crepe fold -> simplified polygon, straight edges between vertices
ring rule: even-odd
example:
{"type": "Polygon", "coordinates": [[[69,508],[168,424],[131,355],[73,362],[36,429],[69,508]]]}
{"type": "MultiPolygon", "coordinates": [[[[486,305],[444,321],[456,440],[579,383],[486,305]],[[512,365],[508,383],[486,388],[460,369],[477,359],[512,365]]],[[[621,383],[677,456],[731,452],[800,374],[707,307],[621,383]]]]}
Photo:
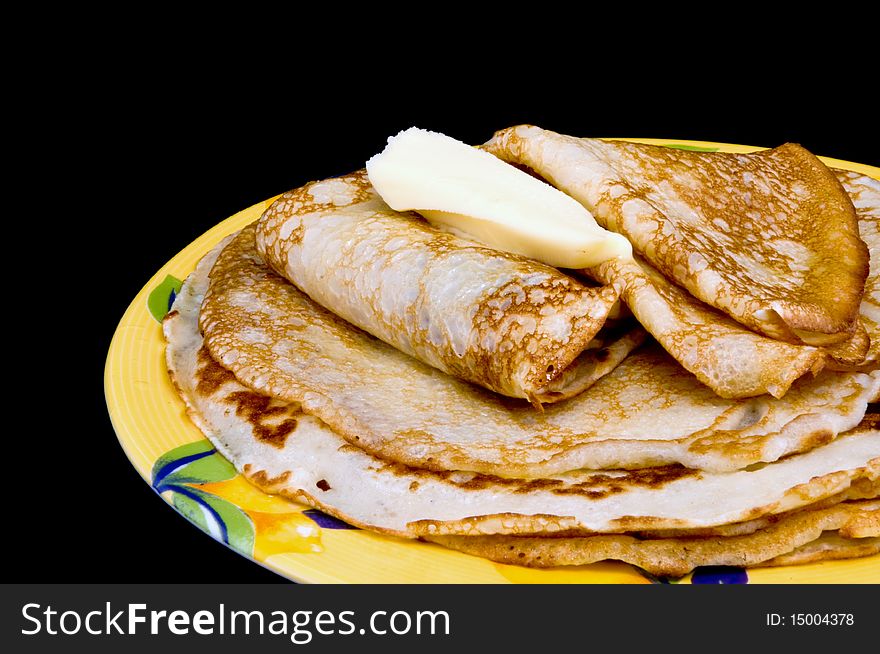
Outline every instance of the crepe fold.
{"type": "Polygon", "coordinates": [[[720,396],[726,398],[744,398],[768,394],[780,398],[788,391],[794,381],[808,372],[816,374],[826,365],[827,355],[821,348],[778,341],[750,331],[724,314],[696,299],[683,289],[670,282],[640,257],[628,260],[618,259],[608,261],[588,272],[596,278],[617,287],[623,300],[641,324],[679,363],[720,396]]]}
{"type": "Polygon", "coordinates": [[[834,169],[835,174],[851,198],[859,220],[859,232],[869,251],[870,256],[869,271],[860,308],[860,319],[870,343],[861,361],[834,361],[835,367],[858,367],[863,368],[876,367],[880,361],[880,181],[868,176],[851,171],[834,169]]]}
{"type": "Polygon", "coordinates": [[[395,212],[382,202],[362,172],[311,184],[282,195],[265,213],[257,226],[256,241],[260,254],[275,272],[289,280],[314,301],[354,325],[428,365],[507,396],[527,399],[536,404],[559,401],[582,391],[611,368],[607,350],[597,360],[594,340],[618,297],[613,286],[590,287],[541,263],[492,249],[433,228],[415,215],[395,212]]]}
{"type": "MultiPolygon", "coordinates": [[[[868,270],[868,251],[860,236],[853,204],[832,172],[809,152],[794,144],[749,154],[687,151],[627,142],[576,138],[525,125],[499,131],[485,148],[508,162],[524,165],[585,205],[605,228],[626,235],[639,255],[665,276],[701,300],[754,331],[788,343],[830,346],[857,338],[850,351],[868,346],[857,317],[868,270]]],[[[857,356],[846,349],[840,356],[857,356]]]]}
{"type": "Polygon", "coordinates": [[[656,346],[638,349],[586,391],[537,413],[524,401],[505,398],[427,366],[358,329],[322,307],[267,267],[255,245],[255,226],[249,226],[225,246],[213,267],[199,317],[206,347],[214,360],[254,391],[300,406],[354,445],[389,462],[440,471],[469,471],[503,477],[542,477],[581,468],[639,468],[677,463],[704,470],[731,471],[813,448],[856,426],[880,386],[880,373],[822,371],[815,379],[798,381],[781,400],[765,396],[741,401],[720,398],[656,346]]]}

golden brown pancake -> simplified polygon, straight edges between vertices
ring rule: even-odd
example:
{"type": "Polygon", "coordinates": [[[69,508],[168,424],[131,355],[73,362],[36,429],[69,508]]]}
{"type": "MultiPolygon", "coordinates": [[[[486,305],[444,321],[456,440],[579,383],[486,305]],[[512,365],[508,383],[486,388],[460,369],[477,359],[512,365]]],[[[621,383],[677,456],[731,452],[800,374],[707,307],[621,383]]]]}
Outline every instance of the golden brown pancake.
{"type": "Polygon", "coordinates": [[[747,535],[722,537],[642,539],[626,535],[601,535],[578,538],[544,538],[509,536],[427,537],[429,541],[449,548],[487,558],[497,562],[536,567],[584,565],[610,559],[632,563],[655,575],[682,576],[697,567],[709,565],[752,566],[779,557],[774,565],[842,557],[845,551],[847,556],[864,556],[880,551],[880,501],[870,500],[861,502],[843,503],[824,509],[800,512],[787,517],[775,524],[747,535]],[[829,531],[835,531],[840,538],[865,538],[866,542],[859,546],[847,541],[844,548],[830,539],[815,543],[829,531]],[[811,548],[796,550],[813,543],[811,548]],[[836,549],[838,556],[830,554],[836,549]]]}
{"type": "MultiPolygon", "coordinates": [[[[833,170],[852,200],[859,219],[860,236],[867,246],[870,254],[870,266],[860,310],[861,322],[864,326],[870,343],[862,362],[855,363],[862,368],[876,367],[880,361],[880,180],[851,171],[833,170]]],[[[853,365],[851,361],[838,362],[853,365]]]]}
{"type": "Polygon", "coordinates": [[[817,374],[825,365],[827,355],[821,348],[782,342],[753,332],[719,311],[696,299],[683,289],[670,282],[641,258],[631,260],[617,259],[608,261],[589,272],[598,279],[616,286],[623,300],[641,324],[678,362],[721,397],[742,398],[768,394],[778,398],[784,396],[795,380],[808,373],[817,374]]]}
{"type": "Polygon", "coordinates": [[[850,339],[858,327],[858,313],[868,269],[868,252],[859,235],[854,206],[832,172],[809,152],[794,144],[749,154],[687,151],[626,142],[575,138],[525,125],[502,130],[486,145],[489,151],[505,160],[528,167],[585,205],[603,227],[627,235],[638,253],[665,276],[750,329],[781,341],[830,346],[850,339]]]}
{"type": "Polygon", "coordinates": [[[757,564],[753,567],[769,567],[799,565],[834,560],[864,557],[880,553],[880,538],[845,538],[832,531],[823,533],[818,539],[797,548],[790,552],[757,564]]]}

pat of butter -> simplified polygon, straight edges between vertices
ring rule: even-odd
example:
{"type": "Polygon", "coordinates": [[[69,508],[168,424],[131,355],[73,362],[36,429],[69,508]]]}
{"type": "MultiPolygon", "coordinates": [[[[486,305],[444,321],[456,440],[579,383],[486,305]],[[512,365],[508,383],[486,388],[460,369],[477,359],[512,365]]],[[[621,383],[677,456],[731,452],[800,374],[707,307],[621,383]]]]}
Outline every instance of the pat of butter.
{"type": "Polygon", "coordinates": [[[478,241],[494,248],[519,254],[554,266],[577,269],[589,267],[618,256],[631,257],[631,245],[625,237],[601,228],[587,209],[564,193],[488,153],[439,133],[410,128],[389,139],[387,147],[368,161],[366,167],[372,185],[387,204],[396,211],[417,211],[435,226],[478,241]]]}

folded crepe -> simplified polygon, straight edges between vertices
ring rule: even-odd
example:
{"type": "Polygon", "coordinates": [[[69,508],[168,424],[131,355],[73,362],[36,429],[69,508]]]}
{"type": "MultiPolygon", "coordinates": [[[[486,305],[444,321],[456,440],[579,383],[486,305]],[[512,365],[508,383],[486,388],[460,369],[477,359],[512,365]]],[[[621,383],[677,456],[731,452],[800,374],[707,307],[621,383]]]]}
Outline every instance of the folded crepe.
{"type": "Polygon", "coordinates": [[[638,254],[662,274],[704,302],[752,330],[788,343],[829,346],[856,339],[844,352],[867,346],[858,317],[868,266],[868,250],[860,238],[854,206],[832,172],[809,152],[794,144],[749,154],[686,151],[634,143],[569,137],[531,126],[517,126],[497,132],[485,148],[506,161],[526,166],[585,205],[603,227],[627,236],[638,254]]]}
{"type": "Polygon", "coordinates": [[[792,344],[763,336],[744,327],[719,311],[700,301],[667,279],[640,257],[610,260],[586,272],[603,283],[612,284],[643,327],[683,366],[723,398],[741,398],[767,394],[782,398],[794,381],[808,372],[815,374],[827,365],[839,370],[875,368],[880,348],[880,330],[875,319],[880,313],[880,236],[877,227],[880,216],[880,194],[870,203],[870,194],[853,187],[853,198],[862,197],[863,201],[858,210],[861,236],[873,254],[860,311],[860,324],[852,339],[836,346],[820,347],[792,344]]]}
{"type": "Polygon", "coordinates": [[[606,262],[589,271],[590,275],[617,288],[623,300],[641,324],[679,363],[720,396],[726,398],[743,398],[768,394],[780,398],[788,391],[794,381],[808,372],[817,373],[825,366],[827,354],[820,348],[783,342],[752,332],[719,311],[696,299],[683,289],[670,282],[640,257],[631,260],[617,259],[606,262]]]}
{"type": "Polygon", "coordinates": [[[465,470],[503,477],[540,477],[582,468],[634,468],[679,463],[694,468],[717,471],[735,470],[813,448],[856,426],[880,386],[880,372],[822,372],[814,379],[798,381],[781,400],[766,396],[745,400],[721,399],[657,347],[639,349],[581,394],[536,412],[526,402],[505,398],[429,367],[359,330],[322,307],[267,267],[256,247],[254,226],[249,226],[225,246],[212,269],[200,316],[205,345],[212,358],[250,389],[289,403],[299,403],[305,413],[315,416],[350,443],[389,462],[436,470],[465,470]]]}
{"type": "Polygon", "coordinates": [[[854,365],[863,368],[876,367],[880,358],[880,181],[871,177],[851,171],[835,169],[835,174],[851,198],[858,216],[860,236],[867,246],[870,254],[869,272],[860,309],[860,318],[870,342],[866,352],[861,361],[836,361],[836,367],[850,366],[854,365]]]}
{"type": "MultiPolygon", "coordinates": [[[[282,195],[259,220],[256,238],[258,251],[275,272],[289,280],[319,305],[407,354],[442,371],[510,397],[525,398],[536,404],[559,401],[583,391],[615,363],[606,350],[597,360],[594,340],[618,298],[613,286],[588,287],[556,269],[519,256],[501,252],[435,229],[413,214],[402,214],[389,209],[370,186],[364,171],[350,175],[311,184],[282,195]]],[[[629,352],[618,343],[617,359],[629,352]]]]}
{"type": "Polygon", "coordinates": [[[871,421],[823,446],[756,469],[712,474],[676,466],[632,471],[573,471],[537,479],[509,479],[448,469],[436,471],[407,466],[371,455],[346,441],[325,422],[303,411],[303,406],[253,392],[207,352],[197,321],[216,251],[204,259],[184,284],[163,326],[168,345],[166,359],[171,377],[182,397],[192,420],[245,477],[266,491],[310,504],[350,523],[384,533],[411,538],[420,536],[505,534],[580,535],[672,529],[677,531],[660,537],[739,536],[775,526],[786,513],[808,507],[817,510],[876,495],[880,478],[880,433],[871,421]],[[719,532],[718,526],[741,522],[738,529],[719,532]]]}

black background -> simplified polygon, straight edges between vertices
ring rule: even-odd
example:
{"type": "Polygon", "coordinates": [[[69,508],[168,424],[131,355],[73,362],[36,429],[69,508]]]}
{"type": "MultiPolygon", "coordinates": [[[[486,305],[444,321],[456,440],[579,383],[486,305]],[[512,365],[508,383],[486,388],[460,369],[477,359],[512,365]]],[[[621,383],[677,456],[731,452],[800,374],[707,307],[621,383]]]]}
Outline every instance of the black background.
{"type": "Polygon", "coordinates": [[[133,63],[122,72],[84,79],[76,66],[57,75],[60,91],[44,125],[57,138],[32,162],[40,180],[15,222],[40,246],[6,244],[10,255],[24,249],[27,261],[11,272],[14,294],[27,318],[15,327],[33,347],[13,347],[13,369],[26,390],[7,397],[10,411],[24,419],[6,435],[14,455],[8,468],[7,515],[16,553],[4,566],[4,582],[279,582],[283,580],[213,541],[181,518],[143,482],[125,457],[110,426],[103,394],[103,366],[112,334],[128,303],[155,271],[202,232],[233,213],[304,182],[352,171],[381,149],[387,137],[411,125],[438,130],[472,144],[487,140],[495,129],[526,122],[577,136],[620,136],[707,140],[769,146],[795,140],[817,154],[880,164],[876,118],[841,70],[833,88],[815,83],[828,61],[777,54],[745,72],[740,61],[711,59],[712,75],[700,74],[701,47],[641,59],[637,68],[619,60],[613,50],[600,55],[589,49],[568,68],[559,68],[549,50],[513,60],[506,45],[488,57],[461,62],[442,55],[418,63],[420,75],[409,76],[413,45],[404,43],[399,50],[376,61],[362,54],[331,63],[321,50],[289,57],[283,71],[269,75],[264,68],[204,57],[160,65],[153,61],[133,63]]]}

